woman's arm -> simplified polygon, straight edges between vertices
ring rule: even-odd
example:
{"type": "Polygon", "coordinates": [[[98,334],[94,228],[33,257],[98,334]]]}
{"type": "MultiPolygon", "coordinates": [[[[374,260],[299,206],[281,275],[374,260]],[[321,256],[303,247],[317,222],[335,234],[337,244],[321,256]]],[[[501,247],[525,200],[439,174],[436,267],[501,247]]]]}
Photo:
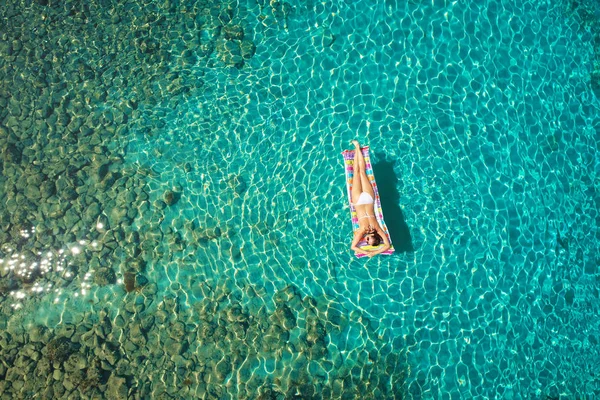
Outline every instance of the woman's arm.
{"type": "Polygon", "coordinates": [[[364,254],[369,254],[357,246],[358,242],[359,242],[363,235],[363,234],[361,230],[356,230],[356,232],[354,234],[354,238],[351,244],[351,249],[355,251],[356,252],[364,254]]]}
{"type": "Polygon", "coordinates": [[[379,224],[379,222],[376,228],[377,233],[382,237],[384,243],[384,247],[386,247],[386,250],[390,248],[390,242],[387,235],[383,230],[379,224]]]}

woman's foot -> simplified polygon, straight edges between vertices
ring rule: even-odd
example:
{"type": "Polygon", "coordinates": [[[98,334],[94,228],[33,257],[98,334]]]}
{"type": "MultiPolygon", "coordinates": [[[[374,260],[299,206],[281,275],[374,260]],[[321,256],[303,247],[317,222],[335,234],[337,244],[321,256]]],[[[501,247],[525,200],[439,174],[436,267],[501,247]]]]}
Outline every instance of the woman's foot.
{"type": "Polygon", "coordinates": [[[358,141],[356,140],[352,140],[352,142],[351,142],[356,148],[360,149],[360,145],[358,141]]]}

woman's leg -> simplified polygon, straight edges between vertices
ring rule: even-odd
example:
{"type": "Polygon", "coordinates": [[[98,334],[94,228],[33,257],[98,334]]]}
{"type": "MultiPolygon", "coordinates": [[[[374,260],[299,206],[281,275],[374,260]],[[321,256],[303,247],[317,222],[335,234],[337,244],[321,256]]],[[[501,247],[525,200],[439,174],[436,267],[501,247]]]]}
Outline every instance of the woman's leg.
{"type": "MultiPolygon", "coordinates": [[[[359,156],[362,157],[362,154],[359,146],[358,141],[353,141],[357,150],[355,150],[353,164],[353,171],[352,192],[351,190],[352,196],[352,203],[356,203],[358,201],[359,197],[362,192],[362,187],[361,170],[359,156]]],[[[364,165],[364,159],[363,162],[364,165]]]]}
{"type": "Polygon", "coordinates": [[[361,191],[368,192],[374,200],[374,192],[371,185],[370,181],[366,173],[366,164],[359,145],[358,141],[353,141],[356,147],[355,154],[355,172],[354,179],[358,175],[360,176],[361,185],[361,191]],[[358,163],[361,174],[356,174],[356,161],[358,157],[358,163]]]}

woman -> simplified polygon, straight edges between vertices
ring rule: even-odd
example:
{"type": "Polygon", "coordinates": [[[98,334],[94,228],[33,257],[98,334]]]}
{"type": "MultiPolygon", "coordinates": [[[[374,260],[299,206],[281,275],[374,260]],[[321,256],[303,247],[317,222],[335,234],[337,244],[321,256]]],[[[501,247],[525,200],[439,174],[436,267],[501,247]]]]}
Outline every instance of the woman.
{"type": "Polygon", "coordinates": [[[355,232],[353,242],[352,240],[351,249],[358,253],[365,254],[371,257],[389,249],[390,245],[388,238],[376,219],[374,209],[374,192],[370,182],[366,174],[366,166],[358,140],[351,141],[355,146],[354,160],[353,165],[354,170],[352,186],[352,203],[355,207],[357,214],[359,227],[355,232]],[[377,246],[383,242],[385,244],[376,250],[363,250],[357,246],[363,237],[370,246],[377,246]]]}

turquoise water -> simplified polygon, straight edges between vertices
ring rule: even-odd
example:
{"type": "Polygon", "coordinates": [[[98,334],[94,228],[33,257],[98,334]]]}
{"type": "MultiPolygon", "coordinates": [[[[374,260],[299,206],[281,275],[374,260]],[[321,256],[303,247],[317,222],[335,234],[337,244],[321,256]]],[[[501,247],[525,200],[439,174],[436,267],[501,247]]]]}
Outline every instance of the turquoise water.
{"type": "Polygon", "coordinates": [[[9,398],[43,393],[44,397],[173,398],[593,398],[600,395],[599,257],[599,102],[597,96],[598,40],[596,3],[491,1],[280,2],[132,1],[55,2],[39,0],[30,5],[15,1],[3,7],[0,52],[0,145],[2,150],[0,324],[0,395],[9,398]],[[355,137],[370,147],[385,216],[396,254],[358,261],[349,249],[352,235],[341,153],[355,137]]]}

